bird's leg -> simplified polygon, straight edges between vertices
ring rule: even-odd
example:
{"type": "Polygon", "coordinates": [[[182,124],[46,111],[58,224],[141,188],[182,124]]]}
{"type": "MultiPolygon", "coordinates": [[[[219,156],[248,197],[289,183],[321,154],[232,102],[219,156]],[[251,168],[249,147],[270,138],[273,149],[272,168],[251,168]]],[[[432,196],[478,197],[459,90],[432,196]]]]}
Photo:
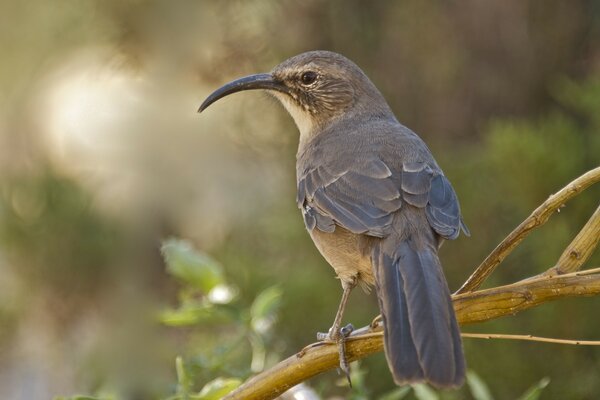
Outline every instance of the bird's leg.
{"type": "Polygon", "coordinates": [[[351,385],[349,365],[346,358],[346,351],[345,344],[347,337],[351,334],[354,329],[354,327],[350,324],[342,328],[341,323],[346,305],[348,301],[350,293],[357,283],[357,279],[355,278],[351,281],[342,281],[343,293],[333,325],[327,334],[319,333],[317,335],[317,340],[326,340],[336,342],[338,346],[340,364],[340,368],[345,374],[351,387],[351,385]]]}
{"type": "Polygon", "coordinates": [[[356,277],[353,281],[347,282],[342,282],[343,292],[341,300],[332,326],[327,334],[321,332],[317,333],[317,340],[328,340],[333,342],[337,342],[341,334],[340,329],[343,316],[345,308],[352,290],[356,285],[356,277]]]}

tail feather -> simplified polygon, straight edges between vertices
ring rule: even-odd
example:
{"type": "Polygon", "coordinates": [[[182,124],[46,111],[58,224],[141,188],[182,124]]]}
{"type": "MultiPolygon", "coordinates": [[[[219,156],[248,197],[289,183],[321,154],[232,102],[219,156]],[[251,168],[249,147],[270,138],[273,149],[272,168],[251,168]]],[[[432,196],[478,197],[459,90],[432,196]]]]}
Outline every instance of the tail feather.
{"type": "Polygon", "coordinates": [[[447,305],[450,316],[450,331],[452,336],[454,351],[455,373],[454,386],[459,386],[464,383],[466,374],[466,363],[464,355],[462,342],[461,333],[455,313],[453,303],[450,296],[450,292],[448,290],[448,295],[449,301],[447,305]]]}
{"type": "Polygon", "coordinates": [[[376,275],[378,297],[385,328],[384,341],[386,356],[396,383],[401,384],[425,380],[438,387],[451,387],[459,385],[464,381],[465,365],[460,335],[448,289],[434,245],[420,246],[417,250],[411,240],[404,240],[392,251],[376,249],[373,255],[376,275]]]}
{"type": "Polygon", "coordinates": [[[383,267],[376,269],[377,292],[388,294],[384,296],[378,295],[379,303],[385,329],[384,344],[386,356],[392,372],[402,371],[398,374],[394,373],[395,382],[400,384],[424,380],[424,374],[419,362],[417,351],[410,328],[406,298],[404,292],[404,284],[403,279],[399,272],[398,268],[387,268],[393,264],[392,258],[388,255],[380,252],[376,246],[376,265],[383,267]]]}

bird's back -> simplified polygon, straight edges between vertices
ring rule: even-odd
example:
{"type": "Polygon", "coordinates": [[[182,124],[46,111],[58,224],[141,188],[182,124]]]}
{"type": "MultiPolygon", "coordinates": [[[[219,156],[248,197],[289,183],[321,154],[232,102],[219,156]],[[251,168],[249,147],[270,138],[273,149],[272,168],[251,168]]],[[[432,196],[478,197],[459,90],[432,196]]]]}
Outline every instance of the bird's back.
{"type": "Polygon", "coordinates": [[[385,162],[392,171],[398,174],[402,169],[402,163],[418,161],[427,163],[437,170],[441,171],[427,146],[419,136],[390,116],[380,116],[370,117],[366,116],[358,119],[344,120],[337,121],[315,136],[298,148],[297,159],[297,174],[298,180],[312,169],[321,166],[325,166],[337,170],[348,168],[367,159],[378,158],[385,162]]]}

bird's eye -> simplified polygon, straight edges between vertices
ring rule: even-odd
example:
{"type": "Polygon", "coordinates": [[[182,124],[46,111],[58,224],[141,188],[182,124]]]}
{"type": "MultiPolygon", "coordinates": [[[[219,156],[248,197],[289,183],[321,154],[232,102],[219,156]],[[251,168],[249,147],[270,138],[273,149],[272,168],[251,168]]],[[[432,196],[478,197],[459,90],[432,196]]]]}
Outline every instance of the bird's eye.
{"type": "Polygon", "coordinates": [[[300,79],[303,85],[309,85],[315,82],[317,78],[318,74],[312,71],[308,71],[306,72],[305,72],[301,75],[300,79]]]}

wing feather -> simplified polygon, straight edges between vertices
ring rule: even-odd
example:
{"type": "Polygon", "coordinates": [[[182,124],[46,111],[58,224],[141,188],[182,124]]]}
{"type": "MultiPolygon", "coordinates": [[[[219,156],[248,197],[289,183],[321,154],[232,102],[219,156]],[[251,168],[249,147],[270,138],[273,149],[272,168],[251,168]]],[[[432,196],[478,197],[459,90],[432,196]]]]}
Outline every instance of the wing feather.
{"type": "Polygon", "coordinates": [[[328,232],[337,225],[344,227],[354,233],[382,237],[387,235],[391,226],[393,215],[402,205],[401,194],[399,189],[392,179],[392,171],[384,162],[377,158],[373,158],[362,163],[354,169],[349,169],[338,171],[321,166],[309,171],[299,180],[298,189],[298,204],[303,210],[306,226],[310,229],[316,227],[321,230],[328,232]],[[317,215],[324,218],[321,224],[317,215]]]}
{"type": "Polygon", "coordinates": [[[384,237],[390,232],[394,213],[401,209],[403,202],[425,210],[428,221],[433,230],[445,239],[453,239],[457,237],[461,229],[468,235],[468,230],[462,220],[457,197],[450,183],[437,166],[422,162],[410,162],[402,163],[399,171],[395,172],[381,159],[375,157],[367,160],[353,160],[353,165],[338,166],[334,168],[322,165],[308,171],[299,179],[297,200],[299,206],[303,211],[306,226],[310,230],[316,228],[325,232],[333,232],[338,225],[356,234],[365,234],[377,237],[384,237]]]}

